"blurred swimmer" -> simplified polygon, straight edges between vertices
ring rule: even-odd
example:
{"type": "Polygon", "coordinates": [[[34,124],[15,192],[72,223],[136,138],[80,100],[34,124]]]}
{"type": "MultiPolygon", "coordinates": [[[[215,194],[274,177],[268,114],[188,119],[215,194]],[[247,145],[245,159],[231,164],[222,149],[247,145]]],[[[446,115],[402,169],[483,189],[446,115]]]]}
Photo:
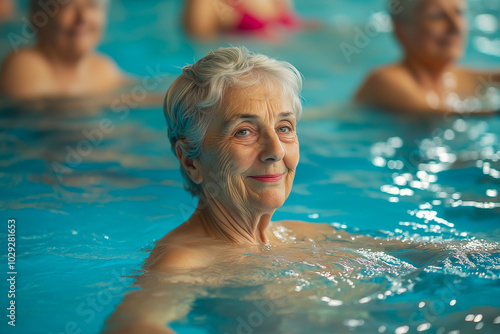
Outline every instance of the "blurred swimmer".
{"type": "Polygon", "coordinates": [[[33,26],[37,28],[37,41],[33,47],[13,52],[5,59],[0,70],[0,95],[11,99],[20,100],[50,97],[67,97],[102,94],[116,89],[127,81],[114,62],[110,59],[95,52],[96,47],[100,40],[105,23],[107,0],[74,0],[66,1],[62,4],[55,2],[59,8],[54,8],[54,2],[50,3],[46,0],[30,0],[30,16],[32,20],[33,26]],[[46,21],[40,20],[45,17],[46,21]]]}
{"type": "Polygon", "coordinates": [[[493,111],[485,100],[487,88],[500,82],[500,71],[481,72],[458,67],[455,63],[463,54],[467,31],[467,23],[465,18],[466,0],[389,0],[389,7],[393,20],[395,36],[403,49],[403,58],[400,62],[379,68],[372,72],[358,90],[354,100],[362,104],[399,111],[434,112],[464,112],[493,111]]]}
{"type": "Polygon", "coordinates": [[[13,0],[0,0],[0,23],[1,23],[10,19],[11,19],[12,16],[14,12],[15,8],[13,0]]]}
{"type": "Polygon", "coordinates": [[[294,11],[293,6],[290,0],[187,0],[186,3],[184,17],[184,25],[187,32],[195,37],[205,39],[213,38],[219,31],[231,31],[250,32],[266,34],[278,29],[283,28],[290,30],[296,29],[302,27],[302,22],[294,11]]]}

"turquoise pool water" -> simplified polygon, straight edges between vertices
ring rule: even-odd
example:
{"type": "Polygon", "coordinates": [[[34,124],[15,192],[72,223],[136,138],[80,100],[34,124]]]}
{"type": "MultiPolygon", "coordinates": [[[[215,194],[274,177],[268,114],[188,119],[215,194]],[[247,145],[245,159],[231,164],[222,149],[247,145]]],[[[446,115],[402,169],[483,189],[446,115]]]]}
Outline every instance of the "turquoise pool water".
{"type": "MultiPolygon", "coordinates": [[[[285,251],[248,255],[257,259],[255,267],[214,268],[200,276],[220,282],[198,296],[189,315],[171,325],[179,333],[464,333],[497,333],[500,328],[500,160],[500,116],[405,119],[371,110],[357,110],[345,104],[368,69],[396,58],[399,52],[382,22],[378,34],[348,60],[338,45],[355,41],[357,26],[362,30],[370,19],[383,21],[383,1],[300,1],[295,1],[303,16],[320,19],[326,26],[318,31],[300,33],[284,41],[235,40],[199,45],[189,41],[177,28],[179,1],[112,1],[108,31],[100,50],[113,56],[124,70],[134,75],[150,77],[157,82],[156,92],[163,92],[182,66],[220,45],[245,44],[251,49],[293,62],[304,75],[304,117],[299,126],[301,160],[292,194],[273,219],[289,219],[329,223],[338,228],[358,235],[379,237],[388,246],[392,238],[439,245],[436,251],[396,248],[381,250],[333,240],[291,246],[304,252],[301,260],[285,251]]],[[[183,188],[176,160],[170,151],[162,111],[157,107],[130,108],[122,97],[112,109],[47,107],[41,112],[4,107],[0,113],[1,141],[1,206],[3,219],[15,218],[17,239],[16,328],[9,327],[3,315],[2,333],[100,333],[105,320],[129,290],[154,242],[188,218],[195,204],[183,188]]],[[[481,22],[500,17],[497,1],[470,1],[471,38],[463,63],[472,67],[498,67],[500,32],[481,22]]],[[[20,26],[12,24],[3,28],[1,55],[9,48],[7,33],[19,31],[20,26]]],[[[7,285],[3,286],[2,305],[7,305],[7,285]]],[[[192,287],[179,285],[178,290],[190,295],[192,287]]],[[[7,246],[4,227],[1,244],[7,246]]]]}

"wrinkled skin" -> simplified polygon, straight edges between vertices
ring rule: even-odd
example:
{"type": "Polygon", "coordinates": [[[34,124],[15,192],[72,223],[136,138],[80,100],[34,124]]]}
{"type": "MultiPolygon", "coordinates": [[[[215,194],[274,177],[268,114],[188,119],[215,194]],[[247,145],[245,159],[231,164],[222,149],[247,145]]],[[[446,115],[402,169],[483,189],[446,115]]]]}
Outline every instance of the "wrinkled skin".
{"type": "Polygon", "coordinates": [[[251,242],[261,241],[266,242],[265,230],[274,211],[282,205],[290,193],[299,157],[299,145],[296,133],[296,119],[290,102],[276,86],[269,91],[265,85],[256,87],[233,88],[228,91],[220,106],[211,118],[207,132],[203,142],[200,156],[186,166],[188,174],[195,183],[201,184],[203,192],[197,217],[203,217],[203,225],[208,229],[214,229],[216,234],[233,241],[246,239],[251,242]],[[276,182],[262,182],[251,177],[270,174],[282,174],[282,179],[276,182]]]}

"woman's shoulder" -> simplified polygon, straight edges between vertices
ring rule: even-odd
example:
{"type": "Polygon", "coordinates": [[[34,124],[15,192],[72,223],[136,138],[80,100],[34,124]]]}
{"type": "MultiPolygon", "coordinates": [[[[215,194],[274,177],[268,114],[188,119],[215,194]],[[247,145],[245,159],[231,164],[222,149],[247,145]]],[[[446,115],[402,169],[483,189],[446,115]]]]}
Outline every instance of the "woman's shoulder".
{"type": "Polygon", "coordinates": [[[335,232],[335,228],[327,223],[315,223],[302,221],[288,220],[283,221],[277,221],[272,223],[271,228],[276,231],[279,232],[280,229],[284,229],[288,230],[287,234],[293,234],[297,238],[315,238],[331,234],[335,232]]]}
{"type": "Polygon", "coordinates": [[[395,63],[376,68],[368,74],[360,86],[355,96],[355,100],[359,102],[366,100],[370,100],[381,95],[380,93],[386,92],[388,88],[399,87],[409,81],[411,78],[407,70],[400,63],[395,63]]]}
{"type": "Polygon", "coordinates": [[[40,52],[33,48],[27,48],[12,52],[6,56],[2,63],[1,70],[2,75],[9,74],[15,74],[19,75],[25,73],[37,74],[32,72],[34,70],[37,72],[47,70],[47,62],[43,56],[40,52]]]}
{"type": "Polygon", "coordinates": [[[46,78],[50,73],[46,59],[36,50],[30,47],[29,49],[24,49],[10,53],[4,60],[0,69],[0,89],[3,94],[14,98],[32,94],[43,87],[46,82],[40,78],[46,78]]]}
{"type": "Polygon", "coordinates": [[[400,63],[395,63],[381,66],[373,70],[369,73],[364,81],[365,84],[375,84],[384,83],[386,84],[391,83],[395,83],[403,79],[409,79],[410,77],[408,70],[400,63]]]}
{"type": "Polygon", "coordinates": [[[165,241],[160,244],[157,244],[144,264],[144,269],[151,271],[168,272],[188,269],[201,268],[208,266],[210,263],[211,257],[207,256],[208,253],[203,251],[200,247],[194,244],[180,241],[170,242],[165,241]]]}
{"type": "Polygon", "coordinates": [[[112,85],[116,84],[117,82],[123,84],[128,82],[128,80],[114,59],[104,54],[94,53],[89,57],[90,65],[91,70],[98,74],[99,80],[101,80],[101,85],[103,79],[112,82],[112,85]]]}
{"type": "Polygon", "coordinates": [[[210,256],[211,252],[207,251],[207,244],[202,236],[200,236],[194,231],[189,231],[183,224],[170,232],[162,238],[158,240],[150,255],[144,265],[144,269],[156,271],[166,271],[199,268],[208,266],[213,256],[210,256]]]}
{"type": "Polygon", "coordinates": [[[99,70],[111,71],[120,73],[121,72],[115,60],[109,56],[101,53],[96,52],[90,55],[89,59],[92,65],[92,66],[97,67],[98,71],[99,70]]]}

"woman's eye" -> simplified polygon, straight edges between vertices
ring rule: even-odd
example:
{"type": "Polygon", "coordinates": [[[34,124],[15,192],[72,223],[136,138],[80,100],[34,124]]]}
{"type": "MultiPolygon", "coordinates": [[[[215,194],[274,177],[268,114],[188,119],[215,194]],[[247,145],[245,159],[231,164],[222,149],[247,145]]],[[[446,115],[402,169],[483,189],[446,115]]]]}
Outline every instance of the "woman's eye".
{"type": "Polygon", "coordinates": [[[444,13],[440,11],[435,11],[437,12],[431,12],[427,14],[427,17],[430,19],[442,19],[440,18],[444,17],[444,13]]]}
{"type": "Polygon", "coordinates": [[[292,131],[291,127],[287,126],[283,126],[279,128],[278,131],[282,133],[287,133],[292,131]]]}
{"type": "Polygon", "coordinates": [[[242,129],[238,131],[237,130],[236,135],[241,136],[245,136],[249,134],[250,134],[250,130],[246,129],[242,129]]]}

